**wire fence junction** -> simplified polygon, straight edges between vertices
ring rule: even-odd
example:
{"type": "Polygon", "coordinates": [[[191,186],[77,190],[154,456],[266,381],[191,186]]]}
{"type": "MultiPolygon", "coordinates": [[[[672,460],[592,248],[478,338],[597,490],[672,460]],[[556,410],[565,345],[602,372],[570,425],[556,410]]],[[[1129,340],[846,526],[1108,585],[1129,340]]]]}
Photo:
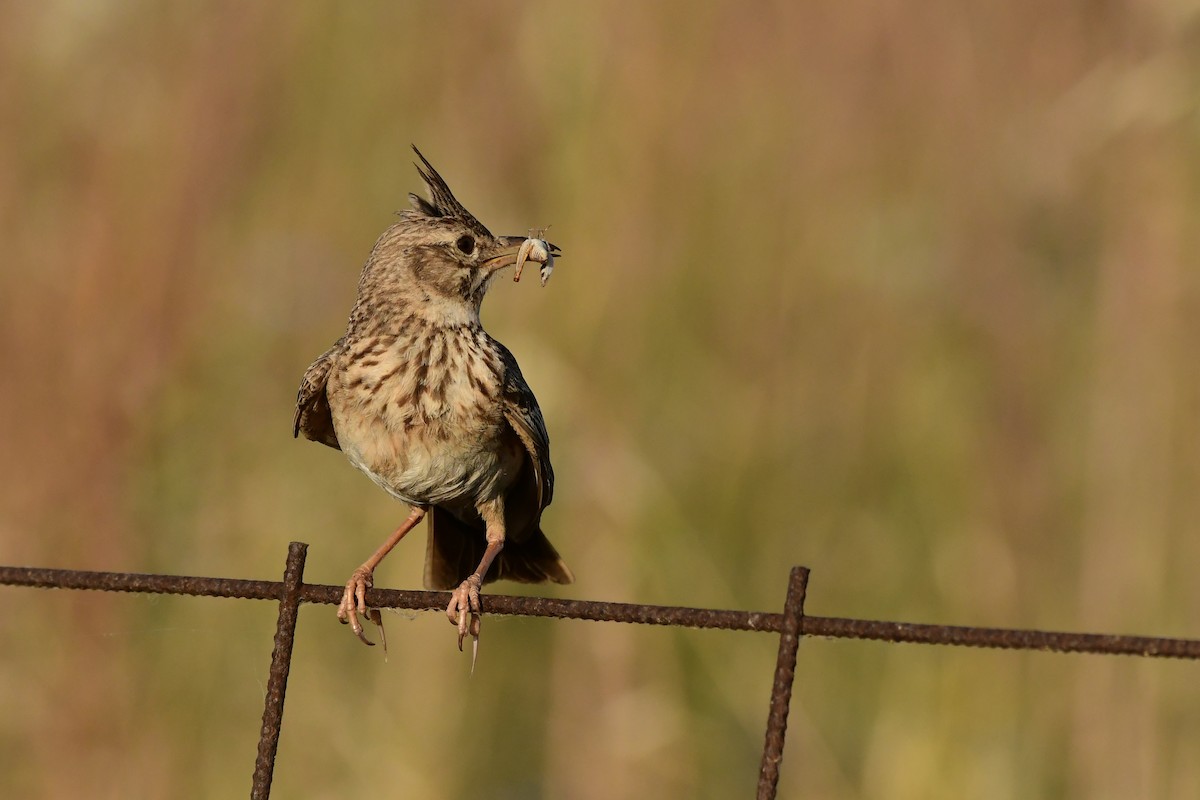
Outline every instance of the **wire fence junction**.
{"type": "MultiPolygon", "coordinates": [[[[775,800],[800,641],[804,637],[863,639],[904,643],[1200,660],[1200,639],[1193,639],[906,623],[804,615],[809,569],[796,565],[790,573],[782,612],[745,611],[485,594],[482,599],[483,613],[694,628],[766,632],[780,635],[756,796],[757,800],[775,800]]],[[[183,595],[279,601],[279,611],[251,792],[251,800],[266,800],[270,796],[300,604],[339,604],[345,587],[302,582],[308,544],[293,541],[289,546],[283,581],[275,581],[0,566],[0,584],[40,588],[183,595]]],[[[449,592],[372,589],[367,594],[369,607],[413,610],[445,610],[449,592]]]]}

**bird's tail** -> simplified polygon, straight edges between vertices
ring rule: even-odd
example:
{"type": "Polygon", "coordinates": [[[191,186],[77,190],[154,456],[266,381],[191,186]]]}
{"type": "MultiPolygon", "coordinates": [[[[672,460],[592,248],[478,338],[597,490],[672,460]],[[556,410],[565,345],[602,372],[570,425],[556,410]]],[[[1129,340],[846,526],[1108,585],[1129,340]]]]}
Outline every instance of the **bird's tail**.
{"type": "MultiPolygon", "coordinates": [[[[460,520],[448,511],[434,506],[428,518],[428,540],[424,579],[426,589],[441,590],[456,589],[478,566],[487,545],[483,525],[473,526],[460,520]]],[[[561,584],[572,583],[574,576],[539,527],[532,535],[520,541],[509,539],[488,570],[484,584],[500,579],[526,583],[541,583],[549,581],[561,584]]]]}

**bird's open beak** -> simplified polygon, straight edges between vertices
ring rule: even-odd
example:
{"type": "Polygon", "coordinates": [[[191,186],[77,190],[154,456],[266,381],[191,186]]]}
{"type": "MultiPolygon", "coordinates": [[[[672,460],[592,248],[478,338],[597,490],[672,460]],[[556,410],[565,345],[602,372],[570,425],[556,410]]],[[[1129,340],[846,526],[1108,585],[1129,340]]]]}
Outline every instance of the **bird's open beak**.
{"type": "MultiPolygon", "coordinates": [[[[503,249],[495,255],[483,262],[482,266],[494,271],[516,264],[521,250],[528,237],[520,236],[502,236],[498,237],[503,244],[503,249]]],[[[542,255],[535,249],[527,253],[527,260],[542,264],[550,259],[540,256],[542,255]]],[[[562,256],[559,246],[546,242],[549,257],[556,259],[562,256]]]]}

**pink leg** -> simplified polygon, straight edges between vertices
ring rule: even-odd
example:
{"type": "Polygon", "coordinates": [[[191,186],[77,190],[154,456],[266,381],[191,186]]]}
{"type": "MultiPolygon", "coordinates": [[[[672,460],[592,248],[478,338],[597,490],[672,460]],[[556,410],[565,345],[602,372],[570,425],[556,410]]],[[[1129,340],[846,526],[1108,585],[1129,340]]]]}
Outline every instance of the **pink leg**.
{"type": "Polygon", "coordinates": [[[458,644],[461,652],[464,638],[469,632],[473,639],[473,652],[472,669],[474,665],[474,656],[477,652],[478,640],[481,624],[480,588],[491,565],[504,546],[505,534],[502,502],[496,501],[489,507],[481,510],[485,520],[487,545],[477,569],[453,591],[447,609],[448,619],[459,629],[458,644]]]}
{"type": "Polygon", "coordinates": [[[367,561],[355,570],[346,585],[342,600],[338,608],[337,615],[342,624],[350,624],[355,635],[364,643],[368,645],[375,644],[365,637],[362,626],[358,618],[359,614],[370,619],[383,630],[382,620],[378,610],[366,608],[365,591],[373,586],[373,571],[378,565],[409,531],[421,521],[427,512],[427,507],[419,506],[413,508],[409,516],[388,538],[367,561]]]}

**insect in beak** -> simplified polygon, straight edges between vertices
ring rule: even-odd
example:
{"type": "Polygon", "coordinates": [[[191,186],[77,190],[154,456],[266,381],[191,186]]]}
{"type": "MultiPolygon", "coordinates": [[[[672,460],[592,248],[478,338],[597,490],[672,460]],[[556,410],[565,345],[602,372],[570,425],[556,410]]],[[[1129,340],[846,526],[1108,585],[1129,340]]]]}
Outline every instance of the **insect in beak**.
{"type": "Polygon", "coordinates": [[[540,273],[543,288],[548,281],[554,267],[554,257],[551,246],[544,239],[530,237],[524,240],[517,254],[514,276],[514,282],[519,282],[526,261],[532,261],[541,264],[540,273]]]}

